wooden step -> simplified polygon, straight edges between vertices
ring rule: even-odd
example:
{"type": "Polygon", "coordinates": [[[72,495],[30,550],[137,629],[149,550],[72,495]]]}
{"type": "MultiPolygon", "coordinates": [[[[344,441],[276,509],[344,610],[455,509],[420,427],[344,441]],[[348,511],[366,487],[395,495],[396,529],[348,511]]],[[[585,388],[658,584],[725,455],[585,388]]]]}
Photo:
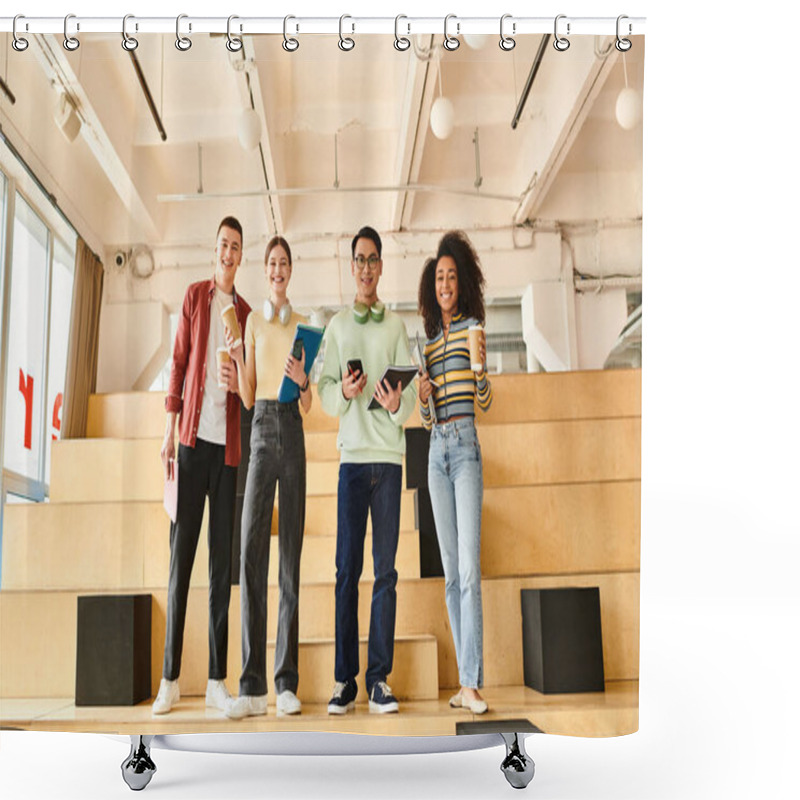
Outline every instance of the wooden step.
{"type": "Polygon", "coordinates": [[[482,693],[490,707],[486,717],[474,717],[470,712],[449,707],[450,689],[440,690],[437,700],[403,701],[398,714],[379,715],[369,713],[365,695],[358,694],[355,712],[345,715],[327,715],[327,701],[320,704],[304,703],[301,715],[280,718],[274,713],[273,694],[268,695],[269,714],[239,721],[229,720],[219,711],[206,709],[203,696],[183,696],[170,714],[152,717],[151,699],[132,707],[75,707],[73,698],[32,698],[5,700],[0,708],[0,727],[18,730],[130,734],[135,735],[145,730],[154,734],[200,734],[317,731],[410,737],[456,735],[458,723],[477,721],[496,723],[502,720],[531,720],[545,733],[589,737],[606,737],[630,734],[638,730],[638,681],[607,681],[604,692],[563,695],[543,695],[524,686],[483,687],[482,693]]]}
{"type": "MultiPolygon", "coordinates": [[[[2,587],[7,588],[60,588],[75,587],[108,589],[165,587],[169,552],[169,523],[161,503],[63,503],[6,505],[4,522],[2,587]]],[[[640,548],[640,484],[637,480],[619,482],[486,489],[484,493],[482,535],[482,574],[487,577],[638,569],[640,548]]],[[[302,574],[304,580],[332,580],[336,526],[336,497],[308,497],[302,574]]],[[[420,575],[413,492],[404,492],[401,501],[401,544],[398,553],[398,570],[403,578],[420,575]]],[[[192,580],[194,585],[207,584],[206,523],[204,519],[192,580]]],[[[279,510],[273,517],[273,535],[277,533],[279,510]]]]}
{"type": "MultiPolygon", "coordinates": [[[[19,590],[62,589],[133,591],[166,587],[168,583],[169,550],[169,520],[161,505],[154,503],[12,504],[6,507],[3,539],[2,588],[19,590]]],[[[301,560],[301,582],[319,582],[335,580],[335,522],[329,535],[305,535],[301,560]]],[[[420,577],[419,534],[413,530],[401,531],[396,562],[399,575],[405,578],[420,577]]],[[[207,515],[198,543],[191,581],[193,586],[208,586],[207,515]]],[[[278,584],[278,536],[272,535],[269,582],[278,584]]],[[[365,540],[365,552],[371,552],[372,538],[370,533],[365,540]]]]}
{"type": "MultiPolygon", "coordinates": [[[[163,497],[163,469],[160,458],[161,439],[74,439],[53,442],[51,468],[50,500],[59,503],[129,501],[161,501],[163,497]]],[[[307,451],[307,496],[336,494],[338,485],[339,455],[335,447],[335,434],[310,434],[310,446],[307,451]]]]}
{"type": "Polygon", "coordinates": [[[484,487],[528,486],[546,484],[640,479],[641,469],[641,423],[639,418],[629,418],[479,425],[478,430],[484,469],[484,487]]]}
{"type": "Polygon", "coordinates": [[[483,576],[502,576],[585,572],[638,570],[640,563],[640,481],[620,481],[613,482],[485,489],[482,513],[481,561],[483,576]]]}
{"type": "MultiPolygon", "coordinates": [[[[74,696],[75,684],[77,625],[77,593],[27,593],[1,592],[0,597],[0,620],[2,624],[2,653],[0,657],[0,698],[74,696]],[[28,627],[32,622],[38,626],[34,632],[28,627]]],[[[422,634],[396,637],[394,667],[390,680],[399,699],[432,699],[438,696],[437,644],[434,636],[422,634]]],[[[330,638],[301,639],[299,650],[299,699],[311,702],[327,702],[334,683],[334,640],[330,638]]],[[[191,695],[204,694],[207,678],[207,648],[201,670],[195,663],[199,640],[208,640],[205,619],[199,632],[194,610],[190,609],[184,644],[183,668],[180,682],[182,694],[191,695]]],[[[232,604],[230,619],[232,635],[229,642],[228,685],[236,693],[236,681],[241,671],[240,628],[238,607],[235,612],[232,604]]],[[[151,674],[153,695],[158,691],[163,655],[163,624],[153,625],[151,674]]],[[[270,639],[267,646],[268,693],[273,694],[274,640],[270,639]]],[[[154,623],[158,615],[163,616],[165,596],[154,595],[154,623]]],[[[360,662],[366,666],[366,637],[360,643],[360,662]]],[[[362,668],[359,688],[364,692],[362,668]]],[[[196,599],[193,592],[191,606],[196,599]]]]}
{"type": "MultiPolygon", "coordinates": [[[[494,425],[480,425],[479,431],[484,467],[484,486],[491,487],[638,479],[640,475],[640,418],[634,418],[494,425]]],[[[55,502],[94,502],[118,500],[160,500],[163,493],[163,476],[160,458],[161,439],[76,439],[53,442],[51,473],[51,500],[55,502]]],[[[339,466],[334,433],[308,434],[307,451],[307,492],[308,496],[336,494],[339,466]]]]}
{"type": "MultiPolygon", "coordinates": [[[[483,580],[484,638],[484,674],[487,685],[517,685],[523,683],[520,589],[563,586],[598,586],[600,590],[605,675],[607,680],[638,678],[639,628],[639,573],[605,574],[493,579],[483,580]]],[[[5,591],[0,592],[0,697],[66,697],[74,694],[77,596],[88,592],[62,591],[5,591]]],[[[396,637],[428,635],[436,638],[439,687],[457,687],[458,673],[445,603],[443,578],[398,581],[396,637]]],[[[208,648],[208,591],[204,588],[192,588],[189,594],[181,682],[182,691],[190,695],[203,692],[207,678],[208,648]]],[[[300,636],[304,641],[332,637],[334,630],[334,585],[328,583],[302,585],[300,596],[300,636]]],[[[152,591],[152,675],[154,691],[161,674],[165,628],[166,590],[152,591]]],[[[232,587],[229,621],[228,682],[240,673],[240,588],[232,587]]],[[[368,635],[371,592],[365,588],[359,594],[359,635],[368,635]]],[[[268,637],[274,640],[277,625],[278,589],[273,586],[268,589],[268,637]]],[[[326,692],[332,684],[332,675],[322,677],[326,692]]]]}
{"type": "MultiPolygon", "coordinates": [[[[39,506],[37,511],[23,511],[34,506],[11,506],[7,512],[3,541],[3,565],[2,586],[4,590],[45,590],[116,591],[127,593],[168,587],[170,553],[168,519],[160,507],[146,503],[124,504],[66,504],[57,515],[51,513],[55,506],[39,506]]],[[[335,581],[336,536],[305,536],[301,559],[301,582],[307,583],[335,581]]],[[[415,530],[400,533],[396,563],[398,574],[404,578],[416,578],[420,576],[419,535],[415,530]]],[[[205,525],[198,542],[191,580],[191,586],[208,587],[208,551],[205,525]]],[[[278,535],[271,536],[268,584],[278,584],[279,544],[278,535]]],[[[371,553],[372,537],[367,535],[364,552],[371,553]]]]}
{"type": "MultiPolygon", "coordinates": [[[[73,439],[53,442],[51,468],[50,499],[54,502],[159,501],[163,498],[163,469],[160,458],[162,441],[158,439],[73,439]]],[[[307,495],[335,494],[338,486],[339,455],[335,442],[335,434],[308,434],[307,449],[307,495]]]]}
{"type": "MultiPolygon", "coordinates": [[[[16,532],[16,536],[26,536],[28,531],[43,525],[54,531],[71,530],[80,524],[101,532],[108,531],[110,536],[120,536],[137,524],[143,524],[163,530],[168,539],[169,522],[162,501],[146,501],[69,503],[9,504],[4,507],[4,538],[7,527],[16,532]],[[138,506],[147,507],[147,511],[141,510],[138,506]],[[75,507],[83,507],[77,512],[75,507]]],[[[327,495],[306,497],[306,512],[305,536],[335,536],[337,527],[336,496],[327,495]]],[[[400,516],[400,531],[416,531],[415,490],[401,491],[400,516]]],[[[276,492],[276,510],[272,522],[272,533],[277,535],[279,511],[276,492]]],[[[207,526],[208,511],[206,505],[202,526],[204,532],[207,526]]],[[[367,520],[367,532],[371,532],[371,519],[367,520]]],[[[18,546],[27,548],[24,543],[18,546]]]]}
{"type": "MultiPolygon", "coordinates": [[[[483,417],[488,425],[515,422],[641,416],[641,369],[549,373],[492,375],[493,401],[490,411],[483,417]]],[[[90,396],[87,436],[121,438],[163,438],[165,420],[164,393],[131,392],[90,396]]],[[[314,386],[311,412],[303,419],[306,432],[324,431],[333,432],[337,431],[337,420],[323,412],[314,386]]],[[[416,410],[407,424],[414,426],[421,424],[416,410]]]]}

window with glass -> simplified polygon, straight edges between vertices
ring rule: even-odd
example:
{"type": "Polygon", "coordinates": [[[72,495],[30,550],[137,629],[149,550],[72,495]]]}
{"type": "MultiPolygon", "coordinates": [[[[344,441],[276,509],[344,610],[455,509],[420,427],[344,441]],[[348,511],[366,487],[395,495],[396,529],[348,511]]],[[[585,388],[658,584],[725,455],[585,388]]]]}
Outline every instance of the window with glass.
{"type": "Polygon", "coordinates": [[[41,481],[42,455],[42,417],[44,400],[46,316],[48,297],[49,232],[47,227],[18,193],[15,200],[11,270],[10,275],[6,359],[3,469],[33,481],[41,481]]]}
{"type": "Polygon", "coordinates": [[[66,242],[56,234],[44,217],[22,193],[14,189],[14,182],[3,176],[3,208],[10,208],[11,220],[2,227],[4,236],[10,236],[10,248],[1,251],[10,254],[10,263],[3,271],[2,299],[6,318],[2,327],[3,379],[2,450],[3,488],[34,500],[45,500],[49,483],[51,447],[54,440],[60,438],[74,277],[75,237],[66,242]]]}

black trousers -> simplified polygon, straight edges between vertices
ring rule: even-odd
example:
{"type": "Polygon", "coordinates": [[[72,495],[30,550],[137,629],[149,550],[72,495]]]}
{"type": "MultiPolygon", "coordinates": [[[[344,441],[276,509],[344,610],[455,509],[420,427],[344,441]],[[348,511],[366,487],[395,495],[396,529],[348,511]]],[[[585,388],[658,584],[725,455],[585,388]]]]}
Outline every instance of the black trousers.
{"type": "Polygon", "coordinates": [[[213,444],[197,439],[195,448],[179,445],[178,461],[178,492],[177,521],[170,526],[170,561],[163,677],[175,681],[180,673],[188,592],[202,521],[206,495],[209,503],[208,547],[209,552],[209,679],[224,679],[227,673],[228,613],[231,590],[231,544],[234,519],[237,469],[225,465],[225,446],[213,444]]]}

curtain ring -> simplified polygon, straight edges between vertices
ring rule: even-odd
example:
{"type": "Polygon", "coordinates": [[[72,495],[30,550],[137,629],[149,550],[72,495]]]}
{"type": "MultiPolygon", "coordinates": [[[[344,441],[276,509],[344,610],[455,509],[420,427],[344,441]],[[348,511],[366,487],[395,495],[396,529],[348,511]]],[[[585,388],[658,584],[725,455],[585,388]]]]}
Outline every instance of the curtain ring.
{"type": "MultiPolygon", "coordinates": [[[[394,45],[395,49],[402,52],[408,50],[411,45],[411,43],[409,39],[405,37],[400,37],[398,32],[399,22],[402,19],[408,19],[406,15],[398,15],[395,19],[395,38],[394,45]]],[[[410,34],[410,25],[408,25],[408,31],[410,34]]]]}
{"type": "MultiPolygon", "coordinates": [[[[560,37],[558,31],[558,24],[560,19],[566,19],[567,15],[561,14],[556,16],[554,24],[554,40],[553,44],[554,48],[560,52],[564,52],[569,48],[570,44],[569,40],[564,37],[560,37]]],[[[570,23],[567,21],[567,36],[570,32],[570,23]]]]}
{"type": "Polygon", "coordinates": [[[283,49],[288,52],[295,52],[299,47],[299,43],[298,39],[288,36],[287,29],[287,24],[289,20],[296,20],[296,16],[288,15],[284,18],[283,29],[283,34],[284,40],[282,44],[283,49]]]}
{"type": "MultiPolygon", "coordinates": [[[[338,45],[341,50],[345,51],[349,51],[353,49],[355,45],[355,43],[353,39],[349,37],[343,37],[343,23],[345,19],[353,20],[350,15],[345,14],[340,17],[339,24],[339,40],[338,45]]],[[[355,29],[354,23],[352,26],[352,33],[355,29]]]]}
{"type": "MultiPolygon", "coordinates": [[[[460,41],[458,38],[449,36],[448,31],[448,23],[450,19],[457,18],[456,14],[449,14],[445,17],[444,24],[444,38],[443,45],[446,50],[451,51],[457,50],[460,45],[460,41]]],[[[457,21],[457,34],[459,29],[459,25],[457,21]]]]}
{"type": "Polygon", "coordinates": [[[127,31],[127,23],[128,19],[135,19],[134,15],[128,14],[123,17],[122,30],[122,37],[123,37],[121,45],[126,51],[131,52],[135,50],[138,46],[138,39],[128,36],[127,31]]]}
{"type": "MultiPolygon", "coordinates": [[[[180,23],[182,19],[188,18],[188,14],[179,14],[176,19],[176,38],[175,45],[178,50],[184,52],[189,50],[192,46],[192,42],[190,38],[181,35],[180,28],[180,23]]],[[[191,32],[191,23],[188,28],[191,32]]]]}
{"type": "Polygon", "coordinates": [[[15,50],[19,52],[26,50],[29,44],[28,40],[17,35],[17,21],[26,18],[22,15],[16,15],[13,19],[12,31],[13,37],[12,45],[15,50]]]}
{"type": "Polygon", "coordinates": [[[227,37],[226,46],[229,51],[233,53],[237,52],[242,49],[243,43],[241,38],[232,36],[231,31],[231,22],[240,18],[235,15],[228,16],[227,27],[227,37]]]}
{"type": "MultiPolygon", "coordinates": [[[[77,50],[80,45],[79,40],[75,37],[68,36],[68,21],[75,18],[75,14],[67,14],[64,19],[64,38],[63,45],[66,50],[71,52],[77,50]]],[[[77,29],[77,23],[76,25],[76,31],[77,29]]]]}
{"type": "MultiPolygon", "coordinates": [[[[620,22],[624,19],[630,19],[625,15],[621,15],[617,18],[616,27],[616,41],[615,45],[617,50],[624,53],[631,49],[632,43],[629,39],[620,37],[620,22]]],[[[630,36],[631,27],[629,23],[629,34],[630,36]]]]}
{"type": "MultiPolygon", "coordinates": [[[[507,18],[512,18],[512,14],[505,14],[501,17],[500,24],[500,35],[499,48],[507,52],[513,50],[516,44],[515,40],[511,37],[504,35],[504,23],[507,18]]],[[[515,23],[512,23],[512,33],[515,33],[515,23]]]]}

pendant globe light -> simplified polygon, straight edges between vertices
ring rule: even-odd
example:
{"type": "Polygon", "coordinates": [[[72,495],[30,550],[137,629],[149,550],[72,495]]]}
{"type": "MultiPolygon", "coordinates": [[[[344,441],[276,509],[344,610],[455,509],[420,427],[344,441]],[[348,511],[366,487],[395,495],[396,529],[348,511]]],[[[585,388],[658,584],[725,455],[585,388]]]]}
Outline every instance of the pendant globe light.
{"type": "Polygon", "coordinates": [[[431,130],[438,139],[443,140],[447,139],[451,134],[454,128],[455,116],[454,106],[451,100],[442,96],[441,79],[441,60],[439,60],[438,69],[439,96],[434,102],[431,108],[430,115],[430,120],[431,130]]]}

